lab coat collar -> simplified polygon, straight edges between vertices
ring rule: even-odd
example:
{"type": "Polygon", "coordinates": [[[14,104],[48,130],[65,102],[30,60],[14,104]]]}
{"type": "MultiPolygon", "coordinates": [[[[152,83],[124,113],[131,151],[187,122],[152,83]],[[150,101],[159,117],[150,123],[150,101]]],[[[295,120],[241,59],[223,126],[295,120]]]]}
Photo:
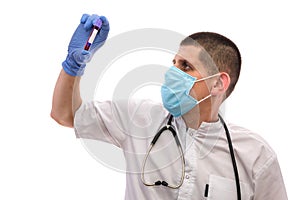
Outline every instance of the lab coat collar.
{"type": "Polygon", "coordinates": [[[213,122],[202,122],[200,126],[197,130],[197,132],[203,133],[206,134],[217,133],[215,132],[219,133],[221,129],[222,130],[223,130],[223,126],[220,119],[217,120],[219,121],[213,122]]]}
{"type": "Polygon", "coordinates": [[[195,129],[187,127],[182,117],[178,117],[178,119],[182,122],[179,124],[184,124],[185,127],[187,131],[189,131],[200,134],[218,134],[223,130],[223,126],[221,120],[219,119],[215,122],[202,122],[199,128],[197,129],[195,129]]]}

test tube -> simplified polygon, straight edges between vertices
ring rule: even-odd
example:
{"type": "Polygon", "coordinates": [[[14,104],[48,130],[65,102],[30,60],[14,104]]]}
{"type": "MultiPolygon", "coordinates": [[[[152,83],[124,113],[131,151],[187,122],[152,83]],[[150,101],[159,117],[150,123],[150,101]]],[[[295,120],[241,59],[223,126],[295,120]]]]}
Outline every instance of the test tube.
{"type": "Polygon", "coordinates": [[[84,47],[85,48],[83,49],[88,51],[90,48],[90,47],[92,44],[96,36],[102,25],[102,23],[101,19],[98,19],[94,25],[93,28],[93,30],[90,35],[84,47]]]}

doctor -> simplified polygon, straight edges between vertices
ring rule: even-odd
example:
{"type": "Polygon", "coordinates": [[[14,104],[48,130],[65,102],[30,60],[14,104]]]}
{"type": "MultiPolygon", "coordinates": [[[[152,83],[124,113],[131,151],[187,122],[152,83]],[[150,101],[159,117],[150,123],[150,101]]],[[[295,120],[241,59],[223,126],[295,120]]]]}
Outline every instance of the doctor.
{"type": "Polygon", "coordinates": [[[109,22],[105,17],[84,14],[78,27],[71,38],[66,59],[62,64],[62,68],[55,87],[52,106],[51,117],[61,125],[74,128],[77,137],[105,141],[123,149],[126,161],[127,173],[126,199],[130,200],[137,199],[203,199],[226,200],[240,199],[247,200],[286,200],[287,196],[280,168],[275,153],[263,138],[247,129],[231,124],[226,125],[218,114],[220,106],[233,90],[238,80],[241,66],[241,58],[238,48],[231,40],[217,33],[203,32],[192,34],[181,42],[179,49],[173,60],[173,66],[165,73],[165,81],[161,89],[163,105],[152,102],[148,100],[132,102],[82,102],[79,90],[80,78],[84,73],[85,65],[92,57],[96,50],[104,44],[109,31],[109,22]],[[82,50],[95,22],[99,17],[102,21],[102,27],[89,51],[82,50]],[[162,133],[154,144],[152,140],[158,131],[164,126],[173,128],[162,133]],[[228,148],[232,141],[233,152],[228,148]],[[150,113],[151,119],[144,113],[150,113]],[[238,174],[234,173],[236,166],[238,174]],[[156,144],[161,147],[155,149],[156,144]]]}

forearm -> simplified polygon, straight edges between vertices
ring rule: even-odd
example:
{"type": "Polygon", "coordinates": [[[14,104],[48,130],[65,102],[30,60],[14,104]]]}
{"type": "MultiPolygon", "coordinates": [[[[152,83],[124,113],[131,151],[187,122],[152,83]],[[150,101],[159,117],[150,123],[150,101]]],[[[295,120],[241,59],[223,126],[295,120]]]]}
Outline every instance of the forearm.
{"type": "Polygon", "coordinates": [[[80,81],[80,77],[72,76],[69,75],[63,70],[62,69],[56,83],[53,95],[51,115],[52,118],[60,124],[64,126],[71,127],[73,127],[74,114],[76,110],[81,106],[82,100],[80,94],[79,85],[80,81]]]}
{"type": "Polygon", "coordinates": [[[87,62],[89,62],[92,56],[98,48],[99,48],[103,45],[108,35],[109,29],[109,23],[105,17],[94,14],[93,15],[83,14],[81,18],[80,23],[76,29],[74,33],[68,46],[68,53],[66,59],[62,63],[62,69],[58,78],[54,91],[52,104],[51,117],[61,125],[69,127],[73,127],[73,123],[75,111],[79,108],[82,102],[80,95],[79,85],[80,79],[84,72],[87,62]],[[101,28],[94,39],[93,43],[88,51],[84,49],[86,42],[89,38],[93,30],[92,30],[95,25],[99,25],[101,28]]]}

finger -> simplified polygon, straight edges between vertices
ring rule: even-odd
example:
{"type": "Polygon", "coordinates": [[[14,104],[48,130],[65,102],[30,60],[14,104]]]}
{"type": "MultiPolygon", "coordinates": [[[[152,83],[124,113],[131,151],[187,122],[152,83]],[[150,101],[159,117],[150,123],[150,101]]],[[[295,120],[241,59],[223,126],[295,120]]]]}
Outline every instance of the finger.
{"type": "Polygon", "coordinates": [[[107,19],[105,16],[100,16],[100,18],[102,22],[102,30],[104,30],[108,31],[110,29],[108,20],[107,19]]]}
{"type": "Polygon", "coordinates": [[[94,14],[90,16],[89,16],[86,21],[84,25],[84,28],[87,30],[91,29],[93,26],[94,20],[95,22],[98,17],[99,19],[99,16],[95,14],[94,14]]]}
{"type": "Polygon", "coordinates": [[[82,52],[82,55],[84,55],[90,54],[90,52],[86,50],[82,50],[81,54],[82,52]]]}
{"type": "Polygon", "coordinates": [[[90,61],[91,59],[91,53],[89,51],[83,50],[81,53],[81,54],[80,58],[83,64],[84,64],[90,61]]]}
{"type": "Polygon", "coordinates": [[[80,23],[84,24],[90,15],[87,14],[83,14],[81,18],[80,23]]]}
{"type": "Polygon", "coordinates": [[[78,49],[73,52],[73,57],[77,64],[78,63],[80,65],[85,64],[89,61],[91,57],[91,53],[87,51],[78,49]]]}

